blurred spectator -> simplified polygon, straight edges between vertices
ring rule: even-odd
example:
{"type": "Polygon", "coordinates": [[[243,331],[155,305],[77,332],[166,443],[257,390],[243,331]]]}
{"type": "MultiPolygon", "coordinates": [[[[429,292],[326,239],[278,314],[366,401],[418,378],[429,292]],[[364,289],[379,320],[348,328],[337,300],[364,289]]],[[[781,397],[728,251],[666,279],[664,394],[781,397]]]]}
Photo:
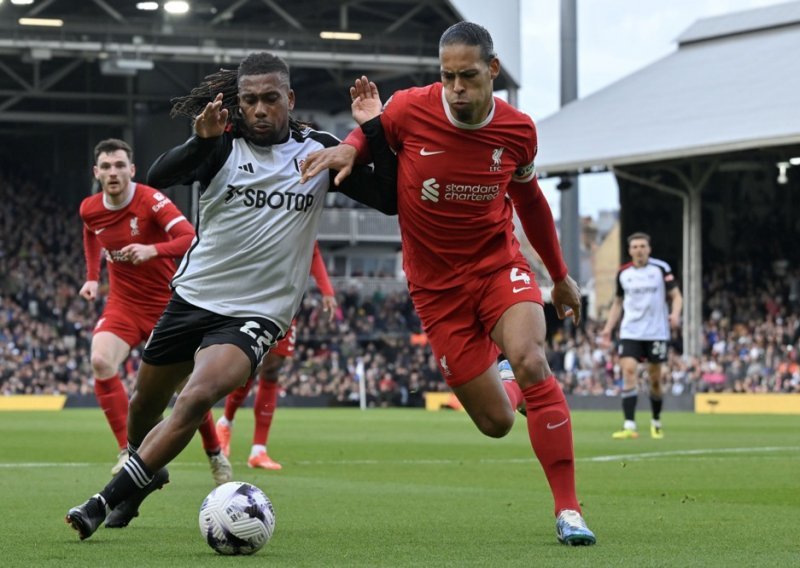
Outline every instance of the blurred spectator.
{"type": "MultiPolygon", "coordinates": [[[[0,394],[94,394],[89,354],[92,325],[103,305],[87,302],[77,295],[85,277],[77,205],[67,205],[27,181],[0,173],[0,394]]],[[[424,391],[447,391],[407,293],[380,293],[364,298],[355,286],[338,293],[340,307],[332,323],[322,313],[321,295],[314,289],[305,296],[299,312],[297,356],[286,364],[281,396],[330,396],[337,404],[359,405],[358,359],[362,359],[368,404],[424,407],[424,391]]],[[[704,344],[701,359],[689,361],[680,354],[680,337],[672,342],[665,376],[665,391],[675,395],[696,392],[800,392],[800,316],[800,269],[784,263],[767,264],[732,262],[706,268],[704,280],[704,344]]],[[[590,320],[580,330],[553,330],[547,360],[566,393],[579,396],[619,396],[621,380],[617,353],[598,346],[599,324],[590,320]]],[[[130,390],[140,362],[140,353],[135,349],[120,371],[130,390]]]]}

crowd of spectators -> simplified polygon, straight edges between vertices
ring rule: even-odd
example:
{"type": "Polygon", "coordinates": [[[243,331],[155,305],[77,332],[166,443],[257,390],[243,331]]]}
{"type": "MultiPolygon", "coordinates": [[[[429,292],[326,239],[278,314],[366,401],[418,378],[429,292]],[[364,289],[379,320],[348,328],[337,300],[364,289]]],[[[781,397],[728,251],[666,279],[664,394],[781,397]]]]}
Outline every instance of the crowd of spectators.
{"type": "MultiPolygon", "coordinates": [[[[73,394],[94,396],[89,353],[92,327],[102,307],[102,294],[97,303],[88,303],[77,294],[86,276],[77,206],[44,196],[26,180],[0,176],[0,394],[73,394]]],[[[337,290],[340,305],[332,322],[321,311],[321,297],[316,289],[307,293],[298,315],[297,354],[283,365],[281,384],[284,397],[324,397],[334,404],[358,404],[360,379],[364,377],[364,388],[370,405],[422,406],[424,391],[447,391],[407,293],[376,293],[366,298],[354,289],[337,290]]],[[[704,293],[706,311],[703,356],[692,360],[681,355],[680,337],[674,337],[668,363],[667,391],[675,394],[710,391],[749,392],[800,392],[800,317],[800,269],[779,261],[764,266],[756,263],[728,263],[706,270],[704,293]]],[[[588,321],[577,330],[567,324],[553,331],[548,340],[548,362],[567,393],[582,396],[614,396],[620,393],[621,375],[616,352],[597,343],[601,322],[588,321]]],[[[121,373],[130,390],[135,377],[141,353],[135,349],[121,373]]]]}

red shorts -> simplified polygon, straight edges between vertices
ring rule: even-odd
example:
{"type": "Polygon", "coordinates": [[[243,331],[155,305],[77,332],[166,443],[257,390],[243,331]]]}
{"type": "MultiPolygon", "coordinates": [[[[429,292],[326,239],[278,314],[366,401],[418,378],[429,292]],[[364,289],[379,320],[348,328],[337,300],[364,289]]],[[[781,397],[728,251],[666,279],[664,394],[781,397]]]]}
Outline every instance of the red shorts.
{"type": "Polygon", "coordinates": [[[508,308],[520,302],[533,302],[543,305],[542,295],[533,275],[525,262],[519,262],[458,287],[444,290],[428,290],[409,283],[410,294],[444,378],[450,388],[463,385],[484,372],[496,359],[500,351],[489,335],[499,319],[508,308]]]}
{"type": "Polygon", "coordinates": [[[296,320],[293,320],[286,335],[274,347],[270,349],[270,353],[272,353],[287,358],[293,356],[295,350],[296,338],[296,320]]]}
{"type": "Polygon", "coordinates": [[[110,332],[122,339],[132,348],[147,340],[161,315],[163,310],[144,309],[139,307],[126,307],[108,304],[104,310],[92,333],[105,332],[110,332]]]}

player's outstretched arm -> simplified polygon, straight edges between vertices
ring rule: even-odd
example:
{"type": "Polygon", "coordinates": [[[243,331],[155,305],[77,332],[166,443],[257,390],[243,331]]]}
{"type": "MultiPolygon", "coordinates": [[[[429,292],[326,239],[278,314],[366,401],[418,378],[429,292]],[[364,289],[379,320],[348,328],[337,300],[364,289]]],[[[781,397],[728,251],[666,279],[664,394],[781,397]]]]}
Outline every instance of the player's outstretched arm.
{"type": "MultiPolygon", "coordinates": [[[[342,144],[338,146],[311,153],[305,161],[301,169],[301,184],[326,170],[334,170],[338,172],[334,179],[334,185],[338,187],[347,176],[351,173],[360,149],[366,147],[366,139],[361,134],[361,130],[357,128],[350,134],[359,136],[363,143],[361,147],[355,147],[350,144],[342,144]]],[[[365,75],[355,80],[354,85],[350,87],[351,105],[351,110],[354,120],[360,125],[380,115],[382,104],[377,86],[365,75]]]]}
{"type": "Polygon", "coordinates": [[[195,118],[194,125],[195,134],[183,144],[172,149],[159,156],[148,171],[147,184],[156,188],[164,188],[179,184],[188,185],[195,181],[209,181],[224,163],[230,150],[230,144],[226,146],[224,134],[229,110],[222,108],[222,95],[218,94],[213,101],[208,103],[202,112],[195,118]]]}
{"type": "Polygon", "coordinates": [[[328,170],[334,170],[338,172],[334,179],[334,185],[338,187],[351,173],[357,156],[357,149],[347,144],[339,144],[339,145],[323,149],[309,154],[301,168],[301,184],[321,173],[327,173],[328,170]]]}

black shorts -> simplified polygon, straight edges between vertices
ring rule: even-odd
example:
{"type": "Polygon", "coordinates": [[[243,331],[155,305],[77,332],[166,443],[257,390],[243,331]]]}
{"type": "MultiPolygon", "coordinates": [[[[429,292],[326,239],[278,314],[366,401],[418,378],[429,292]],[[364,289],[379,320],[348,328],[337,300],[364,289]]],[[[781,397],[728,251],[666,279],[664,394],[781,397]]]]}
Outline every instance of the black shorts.
{"type": "Polygon", "coordinates": [[[251,362],[251,375],[262,358],[281,336],[279,328],[276,324],[265,318],[256,317],[238,318],[223,316],[195,306],[180,298],[176,293],[170,300],[146,344],[141,359],[148,364],[160,366],[193,360],[197,350],[215,344],[232,344],[237,346],[247,355],[251,362]]]}
{"type": "Polygon", "coordinates": [[[641,340],[621,339],[618,350],[620,357],[631,357],[641,362],[646,361],[653,363],[662,363],[667,361],[668,345],[668,341],[648,340],[641,340]]]}

